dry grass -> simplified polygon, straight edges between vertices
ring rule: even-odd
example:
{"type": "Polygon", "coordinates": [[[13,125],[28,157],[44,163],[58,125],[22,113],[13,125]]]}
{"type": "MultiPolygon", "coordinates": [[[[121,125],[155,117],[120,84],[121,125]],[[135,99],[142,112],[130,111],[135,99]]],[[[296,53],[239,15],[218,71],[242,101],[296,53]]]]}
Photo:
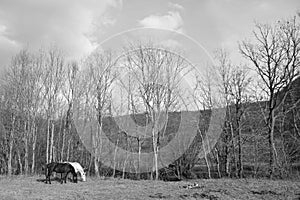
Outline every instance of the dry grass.
{"type": "Polygon", "coordinates": [[[300,182],[292,181],[278,181],[247,179],[237,180],[231,179],[195,180],[188,182],[184,181],[178,182],[148,181],[143,180],[139,181],[116,179],[102,180],[93,178],[89,178],[87,182],[79,182],[78,184],[69,182],[62,184],[54,180],[51,185],[41,181],[45,177],[24,177],[20,176],[16,177],[6,177],[2,176],[0,179],[0,199],[16,200],[25,199],[75,199],[79,200],[102,199],[115,199],[119,200],[126,199],[300,199],[300,182]],[[198,187],[193,189],[187,189],[183,187],[194,182],[198,183],[198,187]]]}

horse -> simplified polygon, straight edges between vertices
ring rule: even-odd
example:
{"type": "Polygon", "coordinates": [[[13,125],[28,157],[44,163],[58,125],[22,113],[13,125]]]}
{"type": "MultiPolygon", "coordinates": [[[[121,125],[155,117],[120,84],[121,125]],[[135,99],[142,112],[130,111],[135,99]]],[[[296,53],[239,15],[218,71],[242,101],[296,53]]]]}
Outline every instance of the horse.
{"type": "Polygon", "coordinates": [[[65,162],[63,163],[68,163],[72,165],[75,170],[76,173],[80,173],[82,180],[84,183],[86,180],[86,173],[82,166],[77,162],[65,162]]]}
{"type": "Polygon", "coordinates": [[[51,183],[50,177],[52,173],[52,172],[61,173],[61,183],[62,185],[63,181],[66,183],[67,174],[72,173],[73,177],[73,180],[76,184],[77,182],[77,173],[76,173],[74,168],[71,164],[67,163],[62,163],[52,162],[47,164],[46,164],[45,168],[46,184],[47,184],[48,180],[50,185],[51,183]],[[62,177],[62,174],[65,173],[64,177],[62,177]]]}

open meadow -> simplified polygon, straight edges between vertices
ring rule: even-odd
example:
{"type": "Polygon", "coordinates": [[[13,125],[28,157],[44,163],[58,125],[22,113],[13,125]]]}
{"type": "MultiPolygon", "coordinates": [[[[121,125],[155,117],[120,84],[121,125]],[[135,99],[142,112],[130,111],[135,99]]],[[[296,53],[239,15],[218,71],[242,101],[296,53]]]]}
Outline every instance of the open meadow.
{"type": "Polygon", "coordinates": [[[83,182],[73,183],[69,181],[65,184],[61,184],[57,181],[53,180],[51,185],[43,182],[45,176],[38,176],[28,177],[18,176],[12,177],[0,176],[0,200],[17,200],[26,199],[30,200],[47,199],[70,199],[82,200],[99,199],[186,199],[264,199],[300,199],[300,181],[288,181],[278,180],[274,181],[262,179],[209,179],[175,182],[170,182],[143,180],[138,181],[119,179],[104,179],[88,178],[87,182],[83,182]],[[191,188],[186,188],[186,186],[196,184],[196,186],[191,188]]]}

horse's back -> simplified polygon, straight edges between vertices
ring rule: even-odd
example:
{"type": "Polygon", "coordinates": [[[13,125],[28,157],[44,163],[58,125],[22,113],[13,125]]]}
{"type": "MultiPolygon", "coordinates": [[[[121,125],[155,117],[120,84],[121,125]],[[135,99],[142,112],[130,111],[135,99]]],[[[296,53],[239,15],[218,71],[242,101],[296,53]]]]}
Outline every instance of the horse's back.
{"type": "Polygon", "coordinates": [[[61,173],[65,173],[70,171],[73,172],[76,170],[72,167],[73,166],[67,163],[56,163],[56,165],[52,168],[54,172],[61,173]]]}
{"type": "Polygon", "coordinates": [[[82,172],[84,172],[83,167],[77,162],[69,162],[74,168],[76,171],[77,173],[77,171],[82,172]]]}

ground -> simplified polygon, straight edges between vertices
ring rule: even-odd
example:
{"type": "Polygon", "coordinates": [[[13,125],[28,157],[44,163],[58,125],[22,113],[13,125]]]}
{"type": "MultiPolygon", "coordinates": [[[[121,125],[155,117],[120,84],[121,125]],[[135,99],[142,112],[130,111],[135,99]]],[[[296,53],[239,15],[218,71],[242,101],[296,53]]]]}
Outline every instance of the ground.
{"type": "Polygon", "coordinates": [[[8,177],[2,176],[0,179],[0,199],[14,200],[27,199],[31,200],[46,199],[74,199],[78,200],[103,199],[115,199],[119,200],[126,199],[185,199],[231,199],[229,200],[238,199],[300,199],[300,181],[287,181],[279,180],[275,181],[260,179],[229,179],[195,180],[175,182],[170,182],[143,180],[139,181],[118,179],[107,179],[107,180],[92,178],[88,178],[87,182],[73,183],[69,181],[65,184],[61,184],[56,181],[52,181],[52,185],[43,183],[44,176],[26,177],[19,176],[13,177],[8,177]],[[187,185],[197,185],[191,189],[186,188],[187,185]]]}

